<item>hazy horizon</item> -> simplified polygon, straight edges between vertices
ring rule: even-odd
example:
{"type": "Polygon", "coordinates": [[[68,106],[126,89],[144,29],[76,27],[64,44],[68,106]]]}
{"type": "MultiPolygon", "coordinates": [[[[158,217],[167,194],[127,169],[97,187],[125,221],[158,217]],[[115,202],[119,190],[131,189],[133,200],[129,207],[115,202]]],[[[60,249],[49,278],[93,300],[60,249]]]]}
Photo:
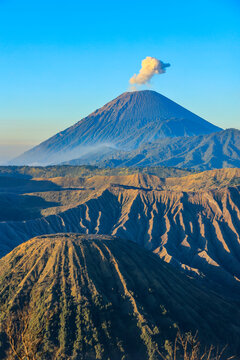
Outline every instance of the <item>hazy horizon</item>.
{"type": "MultiPolygon", "coordinates": [[[[42,138],[42,140],[35,141],[35,143],[29,144],[19,143],[21,144],[14,143],[10,144],[0,143],[0,165],[7,165],[8,161],[9,161],[22,154],[26,151],[38,145],[43,141],[47,140],[47,138],[42,138]]],[[[48,138],[56,134],[62,130],[66,130],[64,129],[56,129],[56,132],[50,135],[48,138]]],[[[137,90],[133,90],[136,91],[148,90],[150,89],[145,89],[139,90],[141,89],[137,90]]],[[[98,108],[96,108],[91,112],[93,112],[98,108]]],[[[240,128],[236,126],[236,128],[240,130],[240,128]]],[[[192,110],[188,109],[186,109],[190,111],[192,110]]],[[[71,124],[70,126],[71,126],[75,124],[71,124]]],[[[110,101],[112,100],[114,99],[110,99],[110,101]]],[[[78,121],[80,120],[82,119],[78,119],[78,121]]],[[[129,90],[128,90],[128,91],[133,92],[129,90]]],[[[225,129],[227,128],[222,128],[225,129]]]]}
{"type": "Polygon", "coordinates": [[[170,5],[166,2],[152,1],[147,3],[123,1],[120,8],[117,4],[105,0],[99,4],[96,0],[89,4],[78,3],[73,0],[67,3],[56,1],[36,3],[27,0],[19,1],[0,1],[0,72],[1,84],[0,91],[1,123],[0,144],[2,148],[0,158],[8,159],[21,153],[21,146],[36,145],[72,125],[106,103],[129,89],[129,79],[140,70],[142,60],[149,55],[171,65],[163,75],[154,77],[150,84],[144,85],[140,89],[153,89],[181,105],[206,120],[222,128],[239,128],[240,103],[238,98],[240,91],[240,70],[239,66],[240,50],[240,28],[239,23],[240,5],[237,1],[215,0],[210,3],[205,0],[200,3],[188,1],[180,2],[173,0],[170,5]]]}

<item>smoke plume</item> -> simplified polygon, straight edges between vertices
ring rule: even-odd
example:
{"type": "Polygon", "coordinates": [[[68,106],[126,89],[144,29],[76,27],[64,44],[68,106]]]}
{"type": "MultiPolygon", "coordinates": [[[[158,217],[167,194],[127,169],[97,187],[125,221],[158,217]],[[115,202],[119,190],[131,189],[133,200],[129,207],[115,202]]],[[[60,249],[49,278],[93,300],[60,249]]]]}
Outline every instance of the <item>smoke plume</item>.
{"type": "Polygon", "coordinates": [[[158,59],[153,57],[147,56],[146,58],[142,60],[141,68],[138,74],[134,74],[133,77],[131,77],[129,81],[131,85],[140,85],[144,84],[149,83],[152,77],[156,74],[162,74],[166,72],[166,68],[170,66],[170,64],[169,63],[165,63],[158,59]]]}

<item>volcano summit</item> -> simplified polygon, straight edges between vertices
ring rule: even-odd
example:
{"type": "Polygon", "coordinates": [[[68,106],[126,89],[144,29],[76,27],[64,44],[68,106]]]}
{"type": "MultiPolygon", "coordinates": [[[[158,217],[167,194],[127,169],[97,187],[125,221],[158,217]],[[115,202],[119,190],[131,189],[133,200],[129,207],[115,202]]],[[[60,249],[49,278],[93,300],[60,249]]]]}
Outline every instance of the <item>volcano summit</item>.
{"type": "Polygon", "coordinates": [[[167,137],[193,136],[212,133],[220,131],[221,129],[201,118],[160,94],[149,90],[144,91],[126,92],[81,120],[74,125],[59,133],[26,152],[11,162],[14,164],[36,164],[43,165],[65,161],[72,159],[93,151],[107,151],[112,148],[123,150],[132,150],[147,142],[153,142],[159,139],[167,137]]]}

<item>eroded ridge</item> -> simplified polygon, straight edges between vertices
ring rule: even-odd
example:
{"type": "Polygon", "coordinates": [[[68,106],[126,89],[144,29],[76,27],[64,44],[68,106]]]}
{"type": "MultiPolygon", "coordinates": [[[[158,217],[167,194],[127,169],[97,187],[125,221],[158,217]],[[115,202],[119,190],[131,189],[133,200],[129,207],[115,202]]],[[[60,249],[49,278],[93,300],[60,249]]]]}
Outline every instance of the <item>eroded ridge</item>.
{"type": "Polygon", "coordinates": [[[130,359],[160,358],[158,352],[166,339],[172,339],[178,327],[183,331],[198,331],[203,342],[216,344],[233,342],[240,337],[239,316],[238,309],[213,293],[197,286],[195,280],[188,278],[160,260],[156,255],[131,242],[108,236],[69,234],[59,234],[37,237],[19,246],[0,261],[0,294],[4,311],[0,320],[4,322],[4,315],[13,309],[23,309],[27,307],[30,320],[30,331],[34,334],[40,329],[45,343],[38,350],[43,353],[42,359],[47,359],[54,353],[58,358],[83,359],[108,359],[120,359],[125,356],[130,359]]]}

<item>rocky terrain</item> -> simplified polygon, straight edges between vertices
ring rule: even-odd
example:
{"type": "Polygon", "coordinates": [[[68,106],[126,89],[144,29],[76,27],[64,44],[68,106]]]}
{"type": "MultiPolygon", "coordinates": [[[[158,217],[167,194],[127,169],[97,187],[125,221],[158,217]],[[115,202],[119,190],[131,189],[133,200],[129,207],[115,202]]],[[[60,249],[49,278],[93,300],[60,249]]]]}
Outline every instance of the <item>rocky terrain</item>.
{"type": "Polygon", "coordinates": [[[1,359],[12,359],[13,353],[9,349],[7,339],[12,339],[13,347],[19,355],[23,351],[27,352],[30,358],[52,359],[76,359],[80,360],[97,359],[162,359],[160,353],[175,336],[177,328],[184,332],[197,330],[203,345],[213,344],[218,345],[229,344],[229,350],[237,351],[240,328],[240,315],[238,307],[228,302],[210,291],[198,286],[195,280],[188,278],[161,260],[155,255],[130,241],[115,238],[110,236],[69,234],[58,234],[41,236],[26,242],[16,248],[0,261],[0,291],[1,307],[0,322],[1,330],[0,355],[1,359]]]}
{"type": "Polygon", "coordinates": [[[1,193],[2,200],[7,197],[11,207],[16,206],[16,211],[11,211],[7,214],[4,205],[0,210],[1,221],[0,226],[0,249],[2,257],[17,245],[37,235],[70,232],[88,234],[104,234],[113,235],[135,242],[156,254],[167,262],[206,283],[212,288],[231,297],[240,297],[240,259],[239,255],[240,213],[240,169],[223,169],[198,173],[178,178],[160,178],[155,175],[137,173],[130,175],[126,175],[82,177],[61,177],[45,179],[41,178],[24,180],[31,183],[30,192],[26,192],[27,186],[19,184],[18,193],[12,193],[8,186],[6,193],[1,193]],[[21,218],[13,218],[17,213],[21,218]]]}
{"type": "Polygon", "coordinates": [[[183,359],[183,350],[198,352],[198,358],[189,355],[188,359],[225,360],[233,353],[239,359],[240,317],[239,306],[240,298],[240,131],[235,129],[221,129],[154,91],[135,91],[124,93],[77,123],[31,149],[0,169],[0,359],[40,360],[134,360],[183,359]],[[213,352],[202,356],[207,346],[228,346],[223,357],[214,357],[213,352]],[[200,343],[193,337],[197,330],[200,343]],[[177,355],[172,358],[174,344],[177,355]]]}

